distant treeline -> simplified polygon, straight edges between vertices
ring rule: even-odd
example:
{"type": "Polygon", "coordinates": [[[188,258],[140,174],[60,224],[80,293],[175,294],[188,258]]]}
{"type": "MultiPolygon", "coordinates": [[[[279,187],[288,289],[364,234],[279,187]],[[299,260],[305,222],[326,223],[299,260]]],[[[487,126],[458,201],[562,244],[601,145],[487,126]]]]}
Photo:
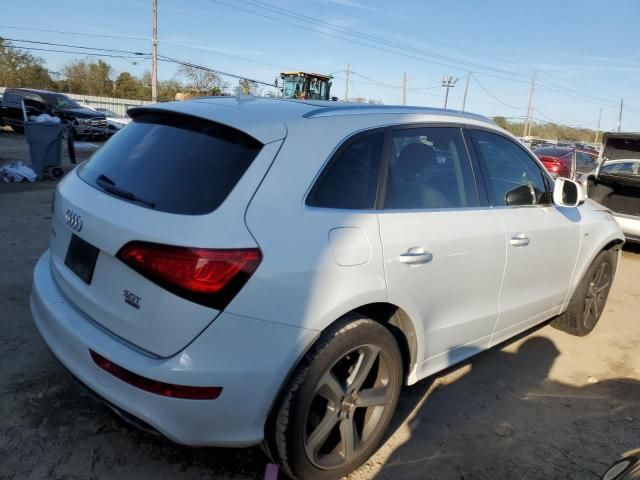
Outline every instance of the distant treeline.
{"type": "MultiPolygon", "coordinates": [[[[577,128],[551,123],[533,122],[531,130],[531,135],[538,138],[563,140],[567,141],[591,143],[594,142],[596,132],[594,130],[585,128],[577,128]]],[[[511,121],[501,116],[497,116],[492,119],[500,126],[515,135],[520,137],[523,136],[525,123],[511,121]]]]}

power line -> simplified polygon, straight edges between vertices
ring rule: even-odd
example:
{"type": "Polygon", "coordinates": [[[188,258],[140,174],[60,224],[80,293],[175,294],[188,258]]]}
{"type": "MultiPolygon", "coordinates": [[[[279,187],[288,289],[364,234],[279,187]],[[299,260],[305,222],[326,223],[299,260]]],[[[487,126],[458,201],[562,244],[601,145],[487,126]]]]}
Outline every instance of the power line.
{"type": "MultiPolygon", "coordinates": [[[[609,99],[603,99],[589,93],[579,91],[575,89],[570,89],[554,82],[539,77],[539,86],[556,93],[587,102],[601,105],[605,105],[609,108],[617,108],[619,102],[609,99]]],[[[149,41],[149,37],[141,37],[122,35],[90,33],[51,29],[15,26],[13,25],[0,25],[1,28],[62,34],[102,38],[109,38],[142,41],[149,41]]],[[[342,37],[324,32],[318,32],[318,33],[352,42],[358,44],[421,61],[427,60],[410,55],[385,49],[351,39],[342,37]]],[[[299,28],[309,29],[307,27],[292,23],[280,18],[276,18],[251,10],[246,9],[217,0],[210,0],[218,3],[262,17],[268,18],[295,26],[299,28]]],[[[476,74],[509,81],[517,83],[527,84],[527,81],[488,73],[475,71],[476,74]]],[[[283,67],[280,65],[270,64],[233,55],[216,52],[218,55],[236,58],[249,62],[266,64],[270,66],[283,67]]],[[[442,58],[468,65],[475,65],[470,62],[438,54],[434,54],[442,58]]],[[[493,58],[501,62],[517,65],[514,63],[469,50],[467,51],[484,56],[489,58],[493,58]]],[[[184,48],[197,49],[196,47],[188,46],[167,41],[162,41],[162,43],[170,44],[184,48]]],[[[501,69],[496,70],[501,70],[510,75],[525,76],[525,74],[501,69]]],[[[324,22],[325,28],[335,29],[340,28],[324,22]]],[[[480,64],[474,64],[479,66],[484,69],[494,69],[496,68],[480,64]]],[[[450,67],[451,66],[437,61],[426,62],[450,67]]],[[[279,8],[263,2],[262,3],[271,6],[271,11],[275,14],[274,9],[279,8]]],[[[640,115],[640,107],[633,112],[636,115],[640,115]]],[[[386,25],[380,22],[375,22],[365,19],[361,19],[369,22],[386,25]]],[[[319,22],[318,20],[307,16],[307,19],[319,22]]],[[[301,15],[288,10],[291,15],[301,15]]],[[[376,38],[368,35],[373,42],[376,38]]],[[[253,0],[255,4],[259,0],[253,0]]],[[[350,29],[344,29],[345,33],[350,29]]],[[[447,44],[444,41],[439,43],[447,44]]],[[[412,47],[407,48],[417,50],[412,47]]],[[[269,7],[261,7],[267,9],[269,7]]]]}
{"type": "Polygon", "coordinates": [[[83,55],[99,57],[112,58],[117,58],[130,60],[134,59],[136,60],[143,59],[145,60],[151,58],[147,56],[143,57],[135,56],[116,55],[104,53],[94,53],[82,51],[73,51],[56,49],[52,49],[33,47],[28,47],[20,46],[19,48],[24,50],[35,51],[43,51],[61,53],[66,53],[78,55],[83,55]]]}
{"type": "MultiPolygon", "coordinates": [[[[389,88],[400,89],[404,88],[402,86],[389,84],[378,81],[358,72],[351,70],[351,74],[354,74],[366,79],[370,82],[370,84],[376,85],[389,88]]],[[[426,87],[407,87],[406,90],[419,91],[429,90],[433,89],[440,88],[440,85],[436,86],[426,87]]]]}
{"type": "Polygon", "coordinates": [[[247,80],[259,84],[272,87],[276,87],[276,85],[272,83],[262,81],[249,78],[248,77],[230,73],[196,64],[169,57],[162,55],[158,55],[159,60],[173,63],[202,70],[205,71],[242,80],[247,80]]]}
{"type": "MultiPolygon", "coordinates": [[[[251,6],[261,8],[273,14],[290,18],[299,22],[303,22],[328,29],[329,31],[319,30],[315,32],[327,36],[340,39],[357,44],[424,62],[451,67],[451,63],[458,63],[464,66],[479,69],[486,69],[507,74],[519,76],[526,76],[523,74],[457,59],[450,57],[400,44],[383,40],[354,30],[336,26],[292,11],[254,0],[246,0],[252,2],[251,6]],[[397,51],[381,47],[375,44],[380,44],[402,51],[397,51]],[[425,56],[442,60],[428,60],[425,56]],[[266,4],[267,6],[255,5],[259,3],[266,4]],[[424,55],[420,57],[413,54],[424,55]],[[359,38],[358,40],[348,36],[359,38]],[[404,53],[408,51],[412,53],[404,53]]],[[[278,17],[266,14],[262,12],[231,4],[221,0],[210,0],[210,1],[263,18],[266,18],[300,28],[308,31],[308,26],[278,17]]],[[[453,68],[462,68],[460,65],[453,68]]]]}
{"type": "Polygon", "coordinates": [[[470,75],[473,79],[484,92],[489,96],[495,100],[500,104],[507,107],[519,110],[523,108],[519,106],[515,106],[502,101],[490,92],[475,76],[470,74],[470,75]]]}
{"type": "MultiPolygon", "coordinates": [[[[3,38],[4,40],[13,42],[26,43],[46,45],[80,49],[81,49],[110,52],[115,53],[123,53],[135,55],[150,55],[147,53],[139,52],[122,50],[112,49],[108,49],[96,47],[89,47],[76,45],[64,44],[49,42],[30,40],[19,39],[11,38],[3,38]]],[[[19,48],[25,48],[24,46],[19,48]]]]}
{"type": "Polygon", "coordinates": [[[5,28],[10,29],[30,31],[35,31],[47,33],[67,34],[69,35],[84,36],[100,38],[107,38],[118,39],[148,41],[150,40],[150,38],[144,37],[137,37],[118,35],[101,34],[91,33],[75,32],[59,30],[48,29],[28,27],[21,27],[10,25],[0,25],[0,28],[5,28]]]}

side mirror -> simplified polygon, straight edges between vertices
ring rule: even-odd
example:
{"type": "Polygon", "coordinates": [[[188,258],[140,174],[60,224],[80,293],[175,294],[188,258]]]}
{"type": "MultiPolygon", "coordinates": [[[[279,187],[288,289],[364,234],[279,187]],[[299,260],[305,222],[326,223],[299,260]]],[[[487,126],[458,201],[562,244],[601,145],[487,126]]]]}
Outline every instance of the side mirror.
{"type": "Polygon", "coordinates": [[[585,196],[582,188],[579,183],[566,178],[558,178],[555,182],[553,196],[554,203],[559,206],[566,207],[575,207],[585,202],[585,196]]]}
{"type": "Polygon", "coordinates": [[[535,192],[532,186],[525,184],[526,185],[521,185],[507,192],[505,196],[505,203],[507,206],[511,206],[534,205],[536,202],[535,192]]]}

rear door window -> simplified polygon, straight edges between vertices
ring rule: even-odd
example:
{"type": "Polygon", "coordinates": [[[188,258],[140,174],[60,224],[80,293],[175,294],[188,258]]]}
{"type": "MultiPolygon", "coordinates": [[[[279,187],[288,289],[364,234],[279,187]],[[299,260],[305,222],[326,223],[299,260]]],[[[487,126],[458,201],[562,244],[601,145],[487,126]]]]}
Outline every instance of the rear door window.
{"type": "Polygon", "coordinates": [[[346,143],[329,163],[317,181],[307,199],[306,203],[310,206],[329,208],[362,210],[375,209],[381,160],[383,151],[384,133],[380,132],[359,135],[346,143]]]}
{"type": "Polygon", "coordinates": [[[451,127],[427,127],[395,130],[392,137],[392,150],[389,165],[389,173],[384,207],[388,209],[421,209],[466,208],[478,206],[478,197],[471,165],[460,129],[451,127]]]}
{"type": "Polygon", "coordinates": [[[179,114],[150,112],[137,115],[129,125],[112,138],[86,162],[78,170],[78,175],[89,184],[129,201],[164,212],[180,214],[196,215],[210,213],[220,206],[248,168],[261,149],[262,144],[248,135],[236,129],[212,122],[179,114]]]}

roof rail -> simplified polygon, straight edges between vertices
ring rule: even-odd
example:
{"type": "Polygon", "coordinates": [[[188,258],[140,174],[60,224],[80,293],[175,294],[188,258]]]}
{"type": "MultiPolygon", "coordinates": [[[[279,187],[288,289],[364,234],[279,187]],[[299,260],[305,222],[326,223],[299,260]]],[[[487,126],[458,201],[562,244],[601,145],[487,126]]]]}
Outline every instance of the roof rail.
{"type": "Polygon", "coordinates": [[[308,112],[303,115],[304,118],[311,118],[331,115],[342,112],[347,115],[352,114],[387,114],[400,113],[409,114],[413,113],[446,116],[453,116],[477,120],[492,124],[496,123],[487,117],[477,114],[453,110],[439,108],[411,106],[377,105],[343,104],[344,105],[327,106],[323,106],[308,112]]]}

